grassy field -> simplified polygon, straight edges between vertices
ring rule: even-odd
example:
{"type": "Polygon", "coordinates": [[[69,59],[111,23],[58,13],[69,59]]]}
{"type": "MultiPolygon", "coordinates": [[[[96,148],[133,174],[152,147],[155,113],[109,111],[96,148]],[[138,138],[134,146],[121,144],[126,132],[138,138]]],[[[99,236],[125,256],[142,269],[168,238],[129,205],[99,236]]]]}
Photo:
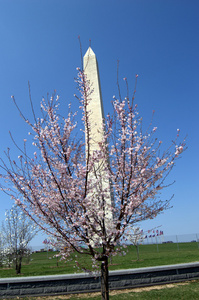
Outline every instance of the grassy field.
{"type": "MultiPolygon", "coordinates": [[[[171,264],[184,263],[199,261],[199,250],[198,245],[195,241],[195,243],[180,243],[178,249],[177,245],[173,243],[169,244],[165,244],[155,245],[140,245],[139,248],[140,259],[138,262],[137,259],[136,250],[134,246],[129,246],[126,255],[113,257],[109,264],[109,270],[136,268],[171,264]]],[[[22,274],[17,276],[35,276],[42,275],[65,274],[77,272],[82,272],[82,269],[78,270],[79,269],[74,268],[74,260],[76,260],[75,254],[71,254],[71,261],[69,262],[59,261],[55,256],[55,252],[43,252],[39,253],[32,253],[29,264],[25,259],[22,266],[22,274]]],[[[15,270],[11,268],[0,268],[0,278],[11,277],[16,277],[15,270]]],[[[91,266],[90,257],[86,256],[80,256],[80,259],[79,259],[81,266],[87,269],[91,266]]]]}
{"type": "MultiPolygon", "coordinates": [[[[179,300],[179,299],[184,300],[194,300],[199,299],[199,280],[187,282],[176,284],[170,284],[158,286],[149,287],[141,288],[136,288],[131,290],[127,290],[111,291],[110,294],[110,300],[127,300],[132,299],[147,300],[151,299],[156,300],[160,299],[163,300],[168,300],[172,299],[179,300]]],[[[100,300],[101,298],[100,293],[94,293],[90,294],[66,295],[57,296],[35,297],[24,297],[23,300],[64,300],[68,299],[73,300],[83,299],[96,300],[100,300]]],[[[14,300],[20,299],[18,298],[12,299],[14,300]]]]}

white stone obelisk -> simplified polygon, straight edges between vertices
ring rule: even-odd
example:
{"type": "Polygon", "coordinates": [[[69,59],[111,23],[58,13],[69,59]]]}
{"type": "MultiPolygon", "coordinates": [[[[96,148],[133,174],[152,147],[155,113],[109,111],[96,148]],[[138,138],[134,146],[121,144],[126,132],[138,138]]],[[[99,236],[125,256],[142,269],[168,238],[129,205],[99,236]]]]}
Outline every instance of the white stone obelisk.
{"type": "Polygon", "coordinates": [[[91,113],[90,112],[91,134],[91,141],[90,143],[91,151],[99,150],[99,148],[98,143],[102,141],[103,136],[103,125],[104,113],[101,92],[100,81],[97,60],[95,54],[91,48],[92,47],[89,47],[84,57],[84,72],[86,76],[86,78],[90,83],[90,87],[92,91],[91,96],[88,97],[92,99],[89,102],[88,109],[91,113]]]}
{"type": "MultiPolygon", "coordinates": [[[[97,60],[95,54],[91,48],[89,47],[84,57],[83,63],[84,65],[84,72],[88,81],[89,81],[92,92],[90,96],[89,95],[90,100],[88,106],[88,110],[90,111],[89,115],[90,115],[89,119],[90,123],[90,141],[89,145],[91,155],[95,151],[100,149],[99,143],[104,140],[104,132],[103,130],[104,114],[101,91],[100,80],[97,60]]],[[[107,161],[100,161],[96,167],[98,175],[99,175],[102,181],[102,187],[106,189],[106,199],[105,208],[106,214],[105,212],[106,218],[105,223],[106,225],[106,229],[110,228],[113,219],[110,207],[112,206],[112,198],[110,182],[107,178],[105,172],[105,167],[108,163],[108,158],[107,161]]],[[[89,176],[95,180],[96,175],[92,174],[89,176]]]]}

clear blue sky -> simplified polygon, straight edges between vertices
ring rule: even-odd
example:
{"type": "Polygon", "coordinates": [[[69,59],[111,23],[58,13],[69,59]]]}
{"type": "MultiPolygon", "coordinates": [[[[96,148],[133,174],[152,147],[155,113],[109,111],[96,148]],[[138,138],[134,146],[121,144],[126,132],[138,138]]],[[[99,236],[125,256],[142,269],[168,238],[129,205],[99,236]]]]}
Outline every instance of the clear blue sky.
{"type": "MultiPolygon", "coordinates": [[[[33,102],[37,110],[42,97],[56,89],[64,103],[74,101],[76,68],[81,64],[78,38],[80,34],[84,54],[89,46],[89,39],[98,59],[105,113],[108,113],[113,95],[117,95],[116,76],[117,60],[120,59],[120,69],[121,85],[123,85],[122,77],[127,77],[131,88],[133,88],[135,74],[139,73],[136,98],[140,112],[146,125],[150,120],[153,109],[155,110],[154,125],[158,127],[157,137],[162,140],[165,148],[175,136],[178,127],[181,131],[181,137],[188,135],[187,141],[188,149],[178,162],[170,177],[170,181],[176,180],[175,184],[161,194],[164,199],[176,194],[172,202],[173,208],[161,215],[155,220],[142,225],[146,229],[161,225],[165,235],[191,233],[199,233],[199,202],[198,179],[199,161],[198,157],[199,141],[198,137],[199,123],[199,20],[198,16],[199,6],[199,0],[111,0],[107,1],[77,0],[0,0],[0,121],[1,125],[0,136],[1,145],[0,150],[0,157],[8,146],[15,151],[9,136],[9,129],[19,143],[27,136],[28,128],[20,118],[10,98],[13,94],[26,116],[30,116],[30,107],[28,99],[28,79],[30,83],[33,102]]],[[[10,208],[12,203],[5,194],[0,193],[0,220],[4,219],[5,209],[10,208]]],[[[35,240],[35,244],[40,243],[43,238],[35,240]]]]}

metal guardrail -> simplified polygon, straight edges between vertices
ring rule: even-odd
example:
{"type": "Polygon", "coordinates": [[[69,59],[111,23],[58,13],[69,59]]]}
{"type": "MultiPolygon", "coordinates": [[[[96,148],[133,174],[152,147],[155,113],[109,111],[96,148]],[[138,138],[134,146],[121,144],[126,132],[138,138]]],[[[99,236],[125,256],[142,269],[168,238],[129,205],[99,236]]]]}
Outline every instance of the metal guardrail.
{"type": "MultiPolygon", "coordinates": [[[[65,294],[80,293],[98,291],[100,290],[100,279],[99,274],[92,275],[85,273],[79,273],[77,274],[58,275],[26,277],[14,278],[4,278],[0,279],[0,298],[3,299],[15,297],[21,297],[28,296],[65,294]]],[[[193,263],[179,264],[143,268],[109,271],[109,283],[110,289],[120,289],[162,284],[194,279],[199,278],[199,262],[193,263]]]]}

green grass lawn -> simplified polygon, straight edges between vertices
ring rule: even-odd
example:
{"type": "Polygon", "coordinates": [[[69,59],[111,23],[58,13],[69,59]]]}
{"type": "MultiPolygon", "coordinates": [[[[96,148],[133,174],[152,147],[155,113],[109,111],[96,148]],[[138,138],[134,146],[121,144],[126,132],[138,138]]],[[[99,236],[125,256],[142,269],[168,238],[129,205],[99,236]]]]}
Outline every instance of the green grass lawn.
{"type": "MultiPolygon", "coordinates": [[[[139,245],[139,251],[140,259],[138,262],[137,259],[136,250],[134,246],[130,246],[127,248],[126,255],[118,255],[112,259],[109,263],[109,270],[136,268],[171,264],[184,263],[199,261],[199,250],[198,245],[195,241],[195,243],[179,243],[179,250],[175,243],[168,244],[164,244],[156,245],[139,245]]],[[[0,268],[0,278],[6,277],[21,276],[35,276],[42,275],[65,274],[77,272],[82,272],[82,270],[77,270],[74,266],[74,260],[76,260],[75,254],[71,254],[71,261],[67,262],[62,261],[58,261],[58,267],[57,264],[57,259],[55,256],[55,252],[42,252],[40,253],[34,253],[31,255],[31,259],[29,263],[27,263],[25,258],[22,266],[21,275],[16,275],[14,269],[10,268],[0,268]]],[[[91,266],[90,256],[80,256],[78,260],[80,262],[81,266],[87,269],[91,266]]]]}

